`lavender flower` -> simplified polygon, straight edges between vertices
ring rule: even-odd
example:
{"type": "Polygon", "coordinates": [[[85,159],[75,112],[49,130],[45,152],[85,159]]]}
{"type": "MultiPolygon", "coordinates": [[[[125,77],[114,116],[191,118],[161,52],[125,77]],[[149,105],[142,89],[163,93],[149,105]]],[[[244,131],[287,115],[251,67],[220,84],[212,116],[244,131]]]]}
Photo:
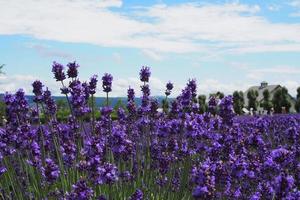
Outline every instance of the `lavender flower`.
{"type": "Polygon", "coordinates": [[[140,80],[143,82],[149,82],[150,74],[151,76],[150,68],[148,67],[143,66],[141,70],[140,71],[140,80]]]}
{"type": "Polygon", "coordinates": [[[134,89],[130,88],[127,90],[127,92],[128,96],[127,94],[128,100],[129,101],[134,101],[135,97],[135,94],[134,89]]]}
{"type": "Polygon", "coordinates": [[[48,87],[45,92],[43,94],[43,100],[46,106],[46,110],[47,114],[52,115],[50,116],[55,116],[57,109],[57,108],[56,104],[54,100],[51,96],[51,92],[48,89],[48,87]]]}
{"type": "Polygon", "coordinates": [[[92,198],[94,193],[94,191],[90,188],[88,186],[85,180],[81,179],[76,184],[72,186],[72,190],[70,194],[67,194],[67,200],[88,200],[92,198]]]}
{"type": "Polygon", "coordinates": [[[52,69],[53,74],[54,72],[54,76],[57,82],[58,81],[62,81],[66,79],[65,72],[64,74],[64,69],[63,65],[56,62],[53,62],[52,69]]]}
{"type": "Polygon", "coordinates": [[[68,68],[67,74],[69,78],[76,78],[78,75],[78,71],[79,65],[74,61],[75,62],[71,62],[67,64],[68,68]]]}
{"type": "Polygon", "coordinates": [[[105,73],[103,77],[102,78],[102,83],[103,91],[107,93],[111,92],[112,90],[112,84],[113,78],[111,74],[105,73]]]}
{"type": "Polygon", "coordinates": [[[143,200],[143,196],[144,196],[142,191],[139,189],[137,189],[134,193],[129,199],[130,200],[143,200]]]}
{"type": "Polygon", "coordinates": [[[45,167],[42,168],[42,174],[44,178],[45,178],[48,183],[52,183],[56,181],[60,174],[60,171],[58,167],[54,162],[52,159],[48,158],[46,158],[45,161],[45,167]]]}
{"type": "Polygon", "coordinates": [[[116,166],[112,164],[108,163],[104,163],[103,165],[98,167],[97,169],[95,183],[98,184],[102,185],[103,184],[112,184],[118,180],[118,170],[116,166]]]}
{"type": "Polygon", "coordinates": [[[173,88],[173,83],[171,83],[170,81],[166,84],[166,88],[165,95],[168,96],[170,95],[173,88]]]}
{"type": "Polygon", "coordinates": [[[90,79],[89,86],[89,90],[91,95],[92,95],[96,93],[96,89],[98,80],[98,76],[97,75],[93,75],[90,79]]]}
{"type": "Polygon", "coordinates": [[[41,102],[42,98],[43,89],[43,85],[41,81],[37,80],[35,81],[34,81],[32,85],[33,87],[33,92],[35,96],[34,101],[37,102],[41,102]]]}

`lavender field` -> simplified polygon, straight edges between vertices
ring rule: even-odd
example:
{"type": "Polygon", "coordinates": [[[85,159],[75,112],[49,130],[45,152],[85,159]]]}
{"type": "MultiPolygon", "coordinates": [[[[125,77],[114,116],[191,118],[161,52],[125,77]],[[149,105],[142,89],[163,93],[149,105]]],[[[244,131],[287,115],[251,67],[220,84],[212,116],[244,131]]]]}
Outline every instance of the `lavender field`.
{"type": "MultiPolygon", "coordinates": [[[[197,98],[196,80],[190,79],[180,95],[168,105],[163,107],[163,111],[158,112],[159,102],[151,94],[149,83],[151,76],[150,68],[143,66],[139,73],[143,101],[139,107],[135,102],[135,91],[131,88],[127,88],[128,98],[126,109],[118,108],[117,118],[113,120],[111,116],[113,109],[109,104],[109,95],[113,88],[113,76],[105,73],[101,80],[95,75],[85,82],[78,78],[78,63],[69,63],[66,67],[54,61],[52,68],[55,81],[61,82],[61,93],[66,97],[70,111],[67,124],[58,122],[56,116],[58,109],[56,103],[51,96],[51,89],[38,80],[32,84],[33,88],[35,107],[30,107],[22,89],[13,94],[6,93],[4,99],[6,106],[7,123],[0,130],[0,199],[23,200],[27,199],[44,200],[48,199],[69,200],[124,200],[170,200],[207,199],[296,200],[300,198],[300,115],[296,114],[253,116],[237,116],[233,111],[233,96],[226,96],[220,100],[213,97],[209,99],[207,112],[201,113],[197,98]],[[107,105],[100,110],[100,117],[95,115],[96,111],[93,100],[95,95],[104,92],[107,98],[107,105]],[[41,121],[41,115],[45,116],[44,122],[41,121]]],[[[173,83],[169,82],[164,92],[167,99],[172,92],[173,83]]]]}

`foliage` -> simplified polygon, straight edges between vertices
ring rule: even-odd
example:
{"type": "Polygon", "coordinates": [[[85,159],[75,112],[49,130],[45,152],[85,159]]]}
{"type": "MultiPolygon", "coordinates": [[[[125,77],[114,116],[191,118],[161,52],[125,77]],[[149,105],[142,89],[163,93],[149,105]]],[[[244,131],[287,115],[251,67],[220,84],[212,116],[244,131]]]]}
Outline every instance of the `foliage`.
{"type": "Polygon", "coordinates": [[[206,96],[204,95],[199,95],[198,98],[199,109],[199,113],[202,114],[208,111],[208,104],[206,102],[206,96]]]}
{"type": "Polygon", "coordinates": [[[167,98],[161,100],[163,101],[161,102],[164,114],[165,113],[167,113],[169,109],[169,100],[168,102],[167,98]]]}
{"type": "Polygon", "coordinates": [[[248,109],[250,110],[252,107],[255,112],[257,110],[258,102],[257,103],[258,91],[256,90],[249,90],[247,94],[248,102],[248,109]]]}
{"type": "Polygon", "coordinates": [[[291,103],[289,101],[290,96],[289,98],[288,90],[284,87],[280,87],[282,88],[277,89],[273,96],[273,97],[272,101],[275,113],[282,113],[283,106],[284,107],[288,113],[291,106],[291,103]]]}
{"type": "Polygon", "coordinates": [[[0,64],[0,74],[5,74],[3,71],[3,69],[5,65],[6,64],[2,64],[1,66],[0,64]]]}
{"type": "Polygon", "coordinates": [[[298,113],[300,113],[300,87],[298,87],[297,90],[297,94],[295,108],[298,113]]]}
{"type": "Polygon", "coordinates": [[[235,113],[240,115],[241,114],[243,113],[242,109],[244,108],[244,95],[242,91],[234,91],[233,96],[233,105],[235,113]]]}
{"type": "Polygon", "coordinates": [[[270,93],[268,89],[267,89],[263,91],[263,101],[262,101],[260,106],[269,113],[270,113],[271,109],[273,106],[273,105],[270,99],[270,93]]]}

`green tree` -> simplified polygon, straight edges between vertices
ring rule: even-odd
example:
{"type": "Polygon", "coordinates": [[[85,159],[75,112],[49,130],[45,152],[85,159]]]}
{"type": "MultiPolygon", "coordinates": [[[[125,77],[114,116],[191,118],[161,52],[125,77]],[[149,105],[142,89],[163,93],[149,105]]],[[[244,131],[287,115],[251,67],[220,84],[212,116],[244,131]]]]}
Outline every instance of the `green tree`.
{"type": "Polygon", "coordinates": [[[279,88],[274,94],[272,101],[274,108],[275,113],[280,113],[282,112],[282,108],[285,107],[285,108],[288,113],[291,106],[291,102],[290,104],[289,99],[288,90],[284,87],[281,88],[279,88]]]}
{"type": "Polygon", "coordinates": [[[66,99],[60,99],[56,100],[57,109],[68,109],[68,107],[69,109],[68,104],[66,99]]]}
{"type": "Polygon", "coordinates": [[[71,113],[69,109],[69,107],[66,99],[58,99],[57,101],[56,99],[57,111],[57,117],[58,121],[62,122],[66,122],[68,118],[71,113]]]}
{"type": "Polygon", "coordinates": [[[198,98],[199,110],[200,114],[202,114],[207,111],[208,107],[207,103],[206,102],[206,96],[204,95],[199,95],[198,98]]]}
{"type": "Polygon", "coordinates": [[[3,69],[5,65],[6,64],[2,64],[1,66],[0,64],[0,74],[5,74],[3,71],[3,69]]]}
{"type": "Polygon", "coordinates": [[[161,104],[162,102],[162,108],[164,113],[168,113],[169,107],[169,103],[167,99],[168,98],[164,98],[164,100],[163,98],[161,104]]]}
{"type": "Polygon", "coordinates": [[[257,103],[258,91],[256,90],[249,90],[247,94],[248,102],[248,109],[250,110],[252,107],[255,112],[257,109],[258,101],[257,103]]]}
{"type": "Polygon", "coordinates": [[[244,106],[244,96],[242,91],[234,91],[233,96],[233,104],[234,110],[236,114],[242,114],[242,110],[244,106]]]}
{"type": "Polygon", "coordinates": [[[298,87],[297,90],[297,94],[295,108],[298,113],[300,112],[300,87],[298,87]]]}
{"type": "Polygon", "coordinates": [[[0,117],[6,116],[6,105],[2,99],[0,101],[0,117]]]}
{"type": "Polygon", "coordinates": [[[263,91],[263,101],[261,103],[261,107],[265,108],[263,109],[268,111],[269,114],[273,105],[270,99],[270,93],[268,89],[267,89],[263,91]]]}
{"type": "Polygon", "coordinates": [[[216,95],[219,99],[223,99],[225,95],[223,95],[225,94],[219,91],[216,93],[216,95]]]}
{"type": "Polygon", "coordinates": [[[126,107],[123,102],[122,99],[118,99],[118,100],[115,105],[114,108],[115,111],[117,111],[120,107],[124,109],[125,111],[126,107]]]}

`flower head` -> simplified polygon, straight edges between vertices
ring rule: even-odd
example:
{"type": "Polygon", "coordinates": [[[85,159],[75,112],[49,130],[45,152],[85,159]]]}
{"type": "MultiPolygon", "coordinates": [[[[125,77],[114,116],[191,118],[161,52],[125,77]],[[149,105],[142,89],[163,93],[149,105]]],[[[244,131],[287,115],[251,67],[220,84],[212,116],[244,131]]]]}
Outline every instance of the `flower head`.
{"type": "Polygon", "coordinates": [[[90,188],[88,186],[86,182],[87,181],[80,179],[76,184],[72,186],[72,191],[71,193],[67,195],[67,200],[87,200],[92,198],[94,191],[90,188]]]}
{"type": "Polygon", "coordinates": [[[112,91],[112,84],[113,78],[111,74],[105,73],[103,77],[102,78],[102,83],[103,91],[107,93],[112,91]]]}
{"type": "Polygon", "coordinates": [[[140,80],[143,82],[149,82],[149,78],[151,74],[150,69],[149,67],[146,67],[144,65],[140,71],[140,80]]]}
{"type": "Polygon", "coordinates": [[[130,200],[143,200],[143,192],[139,189],[137,189],[134,193],[129,199],[130,200]]]}
{"type": "Polygon", "coordinates": [[[34,101],[37,102],[38,102],[42,101],[43,85],[41,81],[37,80],[32,83],[33,88],[33,92],[35,96],[34,101]]]}
{"type": "Polygon", "coordinates": [[[72,62],[71,62],[67,64],[68,68],[67,74],[69,78],[76,78],[78,76],[78,72],[77,68],[80,66],[76,63],[76,61],[72,62]]]}
{"type": "Polygon", "coordinates": [[[129,88],[127,91],[128,102],[129,101],[134,101],[135,95],[134,89],[133,88],[129,88]]]}
{"type": "Polygon", "coordinates": [[[89,86],[89,90],[90,94],[95,94],[96,93],[96,89],[98,80],[98,76],[97,75],[93,75],[90,79],[89,86]]]}
{"type": "Polygon", "coordinates": [[[169,82],[166,84],[166,93],[165,91],[166,96],[169,96],[170,95],[173,88],[173,83],[169,82]]]}
{"type": "Polygon", "coordinates": [[[57,81],[62,81],[66,79],[65,72],[64,74],[64,69],[63,65],[56,62],[53,62],[52,69],[53,74],[54,72],[54,77],[56,80],[57,81]]]}
{"type": "Polygon", "coordinates": [[[54,183],[52,182],[56,181],[60,174],[60,171],[58,165],[56,165],[52,159],[48,158],[46,158],[45,161],[45,166],[46,167],[42,168],[42,174],[44,178],[45,178],[48,183],[54,183]]]}

